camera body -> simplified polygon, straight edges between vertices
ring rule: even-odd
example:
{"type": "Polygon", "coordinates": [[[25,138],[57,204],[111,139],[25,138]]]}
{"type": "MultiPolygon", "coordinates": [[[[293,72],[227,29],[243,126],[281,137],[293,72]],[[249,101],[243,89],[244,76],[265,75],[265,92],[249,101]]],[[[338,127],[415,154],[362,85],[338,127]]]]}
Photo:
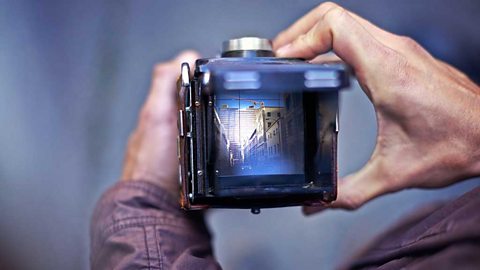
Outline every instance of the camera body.
{"type": "Polygon", "coordinates": [[[225,41],[221,58],[197,59],[192,78],[188,63],[181,64],[181,77],[178,84],[178,134],[179,179],[181,187],[181,206],[185,209],[202,209],[212,207],[235,208],[251,208],[253,213],[258,213],[260,208],[315,204],[321,201],[328,202],[335,200],[337,185],[337,158],[338,100],[339,90],[348,86],[350,80],[344,64],[311,64],[301,59],[275,58],[270,43],[267,39],[249,37],[225,41]]]}

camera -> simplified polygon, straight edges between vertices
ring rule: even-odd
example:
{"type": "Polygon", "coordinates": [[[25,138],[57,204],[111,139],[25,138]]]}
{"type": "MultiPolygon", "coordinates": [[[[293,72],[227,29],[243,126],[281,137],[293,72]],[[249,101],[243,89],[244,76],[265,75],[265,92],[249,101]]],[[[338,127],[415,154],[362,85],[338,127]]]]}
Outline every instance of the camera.
{"type": "Polygon", "coordinates": [[[230,208],[251,208],[253,213],[259,213],[261,208],[308,205],[335,200],[337,187],[337,159],[338,103],[339,90],[349,85],[349,78],[346,66],[340,63],[314,64],[298,58],[275,58],[270,40],[253,37],[245,37],[224,42],[221,57],[200,59],[196,61],[192,77],[188,63],[182,63],[178,86],[178,137],[179,179],[181,187],[181,206],[185,209],[202,209],[211,207],[230,208]]]}

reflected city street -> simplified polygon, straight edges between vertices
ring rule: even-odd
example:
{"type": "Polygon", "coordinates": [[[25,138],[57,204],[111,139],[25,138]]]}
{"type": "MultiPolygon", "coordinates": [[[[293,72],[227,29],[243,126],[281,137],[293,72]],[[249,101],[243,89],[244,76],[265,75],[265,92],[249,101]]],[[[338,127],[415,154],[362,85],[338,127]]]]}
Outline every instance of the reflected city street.
{"type": "Polygon", "coordinates": [[[232,92],[218,94],[215,98],[215,112],[214,118],[216,153],[216,169],[219,175],[225,176],[234,175],[275,174],[302,174],[304,169],[304,152],[302,94],[276,93],[261,94],[249,91],[230,91],[232,92]]]}

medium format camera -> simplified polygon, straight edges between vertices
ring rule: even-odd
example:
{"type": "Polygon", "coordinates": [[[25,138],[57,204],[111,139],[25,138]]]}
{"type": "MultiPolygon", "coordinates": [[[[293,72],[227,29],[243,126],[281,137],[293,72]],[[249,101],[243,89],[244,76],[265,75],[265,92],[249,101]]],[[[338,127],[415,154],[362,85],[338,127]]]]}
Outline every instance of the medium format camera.
{"type": "Polygon", "coordinates": [[[300,205],[312,205],[320,201],[329,202],[336,199],[337,174],[338,91],[350,83],[344,64],[313,64],[300,59],[275,57],[269,40],[251,37],[224,41],[221,57],[197,59],[192,78],[188,63],[182,63],[178,99],[178,123],[179,131],[178,142],[179,176],[181,187],[181,206],[185,209],[200,209],[212,207],[235,208],[251,208],[253,213],[259,213],[260,208],[300,205]]]}

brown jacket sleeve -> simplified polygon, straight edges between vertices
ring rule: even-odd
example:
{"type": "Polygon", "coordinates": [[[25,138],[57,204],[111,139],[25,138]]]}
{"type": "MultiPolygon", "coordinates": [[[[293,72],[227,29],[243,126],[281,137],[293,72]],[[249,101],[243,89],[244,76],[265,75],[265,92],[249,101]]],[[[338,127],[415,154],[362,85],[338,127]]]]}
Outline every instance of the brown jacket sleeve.
{"type": "Polygon", "coordinates": [[[343,267],[346,269],[375,269],[379,270],[406,269],[418,270],[425,269],[480,269],[480,186],[458,198],[447,203],[424,208],[401,221],[389,230],[382,234],[352,260],[343,267]]]}
{"type": "Polygon", "coordinates": [[[202,212],[186,212],[180,209],[177,200],[161,188],[147,182],[135,181],[124,181],[118,183],[112,188],[105,192],[97,204],[93,215],[91,227],[91,269],[222,269],[213,257],[209,234],[204,222],[202,212]]]}

